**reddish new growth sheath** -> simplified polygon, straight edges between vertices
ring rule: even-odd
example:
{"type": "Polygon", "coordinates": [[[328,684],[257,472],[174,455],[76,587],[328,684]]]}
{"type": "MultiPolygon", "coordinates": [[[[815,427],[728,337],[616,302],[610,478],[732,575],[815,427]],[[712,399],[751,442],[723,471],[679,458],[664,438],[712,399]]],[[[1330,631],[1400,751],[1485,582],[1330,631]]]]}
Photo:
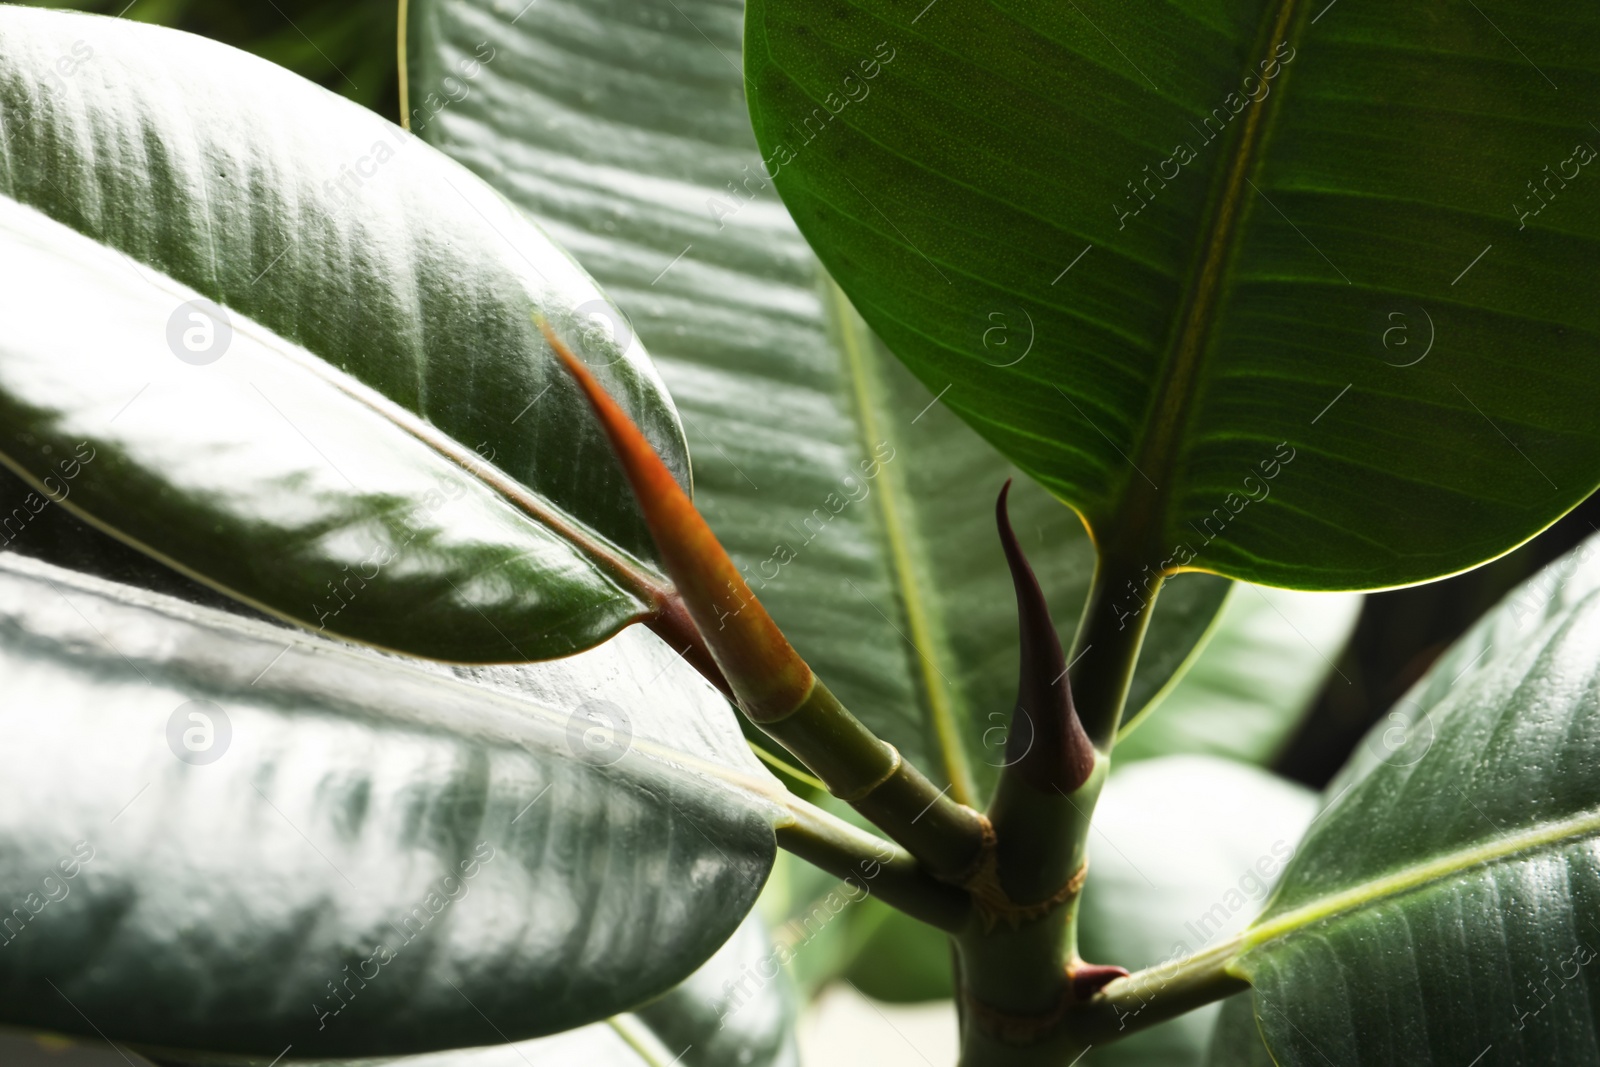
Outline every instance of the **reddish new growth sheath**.
{"type": "Polygon", "coordinates": [[[1006,766],[1039,792],[1073,793],[1088,779],[1095,766],[1095,752],[1073,705],[1064,654],[1041,587],[1020,546],[1009,521],[1007,503],[1011,482],[1009,478],[999,493],[995,509],[998,531],[1013,580],[1019,617],[1020,653],[1018,692],[1006,749],[1006,766]]]}
{"type": "Polygon", "coordinates": [[[626,412],[614,401],[575,354],[540,320],[542,333],[587,397],[624,469],[667,570],[714,659],[746,713],[757,722],[781,718],[796,709],[812,690],[813,674],[774,624],[683,489],[626,412]]]}
{"type": "Polygon", "coordinates": [[[1130,972],[1121,966],[1080,963],[1069,970],[1069,978],[1074,999],[1081,1001],[1090,999],[1106,985],[1116,979],[1128,976],[1130,972]]]}

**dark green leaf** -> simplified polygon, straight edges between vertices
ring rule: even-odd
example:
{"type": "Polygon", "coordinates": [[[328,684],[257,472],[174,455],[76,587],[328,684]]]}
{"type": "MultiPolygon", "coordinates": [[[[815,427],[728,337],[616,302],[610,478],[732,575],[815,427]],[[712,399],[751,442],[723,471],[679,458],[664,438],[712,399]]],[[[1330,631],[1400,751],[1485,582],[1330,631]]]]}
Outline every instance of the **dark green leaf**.
{"type": "MultiPolygon", "coordinates": [[[[796,647],[850,708],[918,765],[968,800],[986,793],[1000,764],[1016,681],[1016,622],[1009,581],[992,520],[994,494],[1015,470],[947,410],[938,382],[930,392],[888,357],[817,263],[760,171],[739,73],[740,7],[715,0],[546,0],[528,13],[488,0],[412,0],[409,46],[413,129],[484,176],[545,224],[613,294],[660,362],[696,448],[697,503],[796,647]],[[493,63],[473,63],[481,49],[494,50],[493,63]]],[[[1079,518],[1031,483],[1014,489],[1012,518],[1063,628],[1076,622],[1095,562],[1079,518]]],[[[1136,709],[1174,673],[1216,612],[1225,584],[1195,576],[1166,590],[1129,703],[1136,709]]],[[[1033,342],[1021,319],[989,322],[990,359],[1002,364],[1033,342]]]]}
{"type": "Polygon", "coordinates": [[[1076,508],[1129,571],[1198,568],[1266,584],[1310,589],[1375,588],[1451,574],[1510,550],[1582,500],[1600,480],[1600,443],[1593,414],[1600,313],[1590,282],[1600,222],[1593,101],[1600,88],[1600,13],[1590,6],[1511,0],[1459,5],[1255,0],[1215,3],[1100,0],[975,4],[958,0],[751,0],[746,19],[746,72],[761,155],[801,230],[869,323],[932,390],[1011,459],[1076,508]],[[982,343],[995,314],[1029,321],[1040,342],[1026,360],[998,367],[982,343]]]}
{"type": "Polygon", "coordinates": [[[639,345],[596,336],[593,323],[619,317],[585,274],[545,236],[467,171],[371,113],[267,63],[196,37],[113,19],[11,7],[0,9],[0,202],[7,223],[2,460],[44,489],[58,484],[80,441],[98,458],[74,482],[67,506],[205,581],[284,617],[397,649],[464,661],[545,658],[592,645],[648,613],[659,579],[645,562],[652,551],[625,484],[592,417],[539,338],[532,317],[543,314],[581,347],[685,479],[684,447],[674,411],[639,345]],[[345,604],[350,574],[393,552],[398,559],[345,604]],[[23,203],[58,221],[61,235],[27,217],[23,203]]]}
{"type": "Polygon", "coordinates": [[[1252,982],[1256,1018],[1276,1061],[1288,1067],[1332,1062],[1353,1067],[1397,1064],[1600,1064],[1600,1005],[1588,976],[1600,945],[1600,772],[1600,569],[1592,540],[1521,588],[1465,637],[1372,733],[1339,779],[1267,910],[1245,935],[1232,970],[1252,982]]]}
{"type": "MultiPolygon", "coordinates": [[[[302,1063],[299,1067],[529,1067],[667,1067],[674,1062],[694,1067],[799,1067],[795,1038],[796,1006],[793,990],[783,972],[773,969],[773,979],[754,978],[767,971],[775,951],[762,923],[752,914],[724,946],[683,983],[647,1006],[599,1023],[531,1041],[377,1061],[369,1059],[302,1063]]],[[[212,1058],[157,1055],[159,1067],[187,1067],[218,1062],[212,1058]]],[[[249,1067],[271,1067],[266,1060],[258,1060],[249,1067]]]]}
{"type": "Polygon", "coordinates": [[[598,649],[554,664],[478,668],[430,666],[169,599],[0,554],[0,676],[7,680],[0,720],[0,900],[9,909],[0,944],[0,1022],[152,1045],[273,1057],[388,1055],[525,1039],[601,1020],[671,988],[716,951],[750,908],[773,859],[774,783],[747,752],[728,707],[659,640],[634,627],[598,649]]]}

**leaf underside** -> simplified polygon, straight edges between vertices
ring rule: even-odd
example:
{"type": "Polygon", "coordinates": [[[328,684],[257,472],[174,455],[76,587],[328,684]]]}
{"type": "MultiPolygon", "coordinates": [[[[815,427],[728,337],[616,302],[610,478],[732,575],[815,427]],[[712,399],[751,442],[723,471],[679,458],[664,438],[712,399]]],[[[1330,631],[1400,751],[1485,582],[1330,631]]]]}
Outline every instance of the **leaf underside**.
{"type": "MultiPolygon", "coordinates": [[[[763,923],[753,913],[713,957],[681,984],[654,1002],[612,1019],[532,1041],[390,1059],[295,1061],[303,1067],[526,1067],[531,1064],[560,1067],[660,1067],[675,1060],[689,1067],[797,1067],[794,991],[782,974],[771,980],[760,977],[774,949],[763,923]]],[[[268,1060],[203,1057],[144,1050],[159,1067],[199,1067],[222,1063],[244,1067],[270,1067],[268,1060]]]]}
{"type": "Polygon", "coordinates": [[[929,387],[1012,460],[1077,509],[1130,570],[1195,567],[1265,584],[1311,589],[1377,588],[1452,574],[1511,549],[1586,497],[1600,479],[1600,448],[1592,415],[1600,308],[1591,290],[1600,212],[1590,160],[1600,139],[1587,105],[1600,91],[1600,17],[1591,7],[1513,0],[1476,4],[1231,0],[1227,3],[1000,0],[922,5],[873,0],[751,1],[746,21],[746,74],[761,153],[799,227],[868,322],[929,387]],[[1025,361],[997,367],[983,346],[993,315],[1030,323],[1039,343],[1025,361]]]}

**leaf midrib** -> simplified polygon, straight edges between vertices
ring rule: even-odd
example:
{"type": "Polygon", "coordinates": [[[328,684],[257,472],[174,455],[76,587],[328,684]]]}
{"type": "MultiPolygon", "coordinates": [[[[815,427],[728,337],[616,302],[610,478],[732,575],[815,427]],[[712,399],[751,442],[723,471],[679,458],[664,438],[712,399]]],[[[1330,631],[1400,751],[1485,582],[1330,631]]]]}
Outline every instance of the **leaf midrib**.
{"type": "MultiPolygon", "coordinates": [[[[505,741],[558,758],[567,759],[557,738],[563,736],[572,716],[532,694],[514,695],[502,689],[477,684],[407,662],[408,656],[383,654],[383,669],[396,679],[405,678],[439,693],[462,694],[462,705],[449,717],[436,720],[385,709],[378,722],[494,744],[505,741]],[[521,723],[537,724],[531,729],[517,729],[521,723]]],[[[76,583],[68,587],[124,611],[149,612],[182,627],[188,627],[235,642],[262,643],[269,632],[290,650],[310,660],[337,659],[363,670],[375,662],[357,646],[316,637],[297,628],[284,630],[241,617],[172,600],[164,595],[72,571],[76,583]]],[[[770,803],[769,815],[777,822],[784,819],[792,801],[778,781],[643,737],[634,737],[622,759],[629,762],[623,773],[641,775],[641,759],[660,772],[694,783],[710,779],[734,793],[770,803]]],[[[27,582],[45,581],[63,569],[26,557],[15,557],[0,568],[0,584],[9,579],[27,582]]],[[[132,658],[174,669],[204,672],[208,669],[191,655],[190,646],[182,645],[159,660],[152,660],[143,650],[133,650],[132,658]]],[[[131,662],[122,652],[112,651],[119,660],[131,662]]]]}
{"type": "Polygon", "coordinates": [[[1403,895],[1471,869],[1490,866],[1496,862],[1600,833],[1600,809],[1594,809],[1463,849],[1388,874],[1373,880],[1311,901],[1246,929],[1230,942],[1235,960],[1249,949],[1295,932],[1321,920],[1341,916],[1403,895]]]}
{"type": "MultiPolygon", "coordinates": [[[[1179,309],[1180,325],[1167,343],[1149,412],[1135,432],[1144,431],[1134,450],[1137,460],[1126,474],[1123,490],[1113,508],[1111,540],[1139,542],[1163,537],[1166,504],[1172,497],[1171,484],[1178,465],[1178,447],[1199,404],[1193,387],[1209,348],[1210,335],[1239,230],[1248,175],[1262,154],[1270,118],[1280,104],[1290,73],[1286,66],[1281,72],[1286,81],[1277,91],[1247,109],[1244,127],[1234,140],[1225,178],[1207,206],[1206,238],[1179,309]],[[1148,478],[1134,475],[1141,470],[1148,478]]],[[[1271,32],[1258,39],[1256,60],[1269,58],[1277,41],[1288,40],[1288,28],[1300,6],[1300,0],[1280,0],[1263,25],[1271,24],[1271,32]]],[[[1104,534],[1096,542],[1107,543],[1104,534]]]]}
{"type": "MultiPolygon", "coordinates": [[[[925,649],[940,650],[920,581],[928,578],[917,567],[909,541],[901,489],[896,472],[885,465],[878,489],[878,511],[888,552],[890,570],[907,622],[915,656],[915,669],[920,673],[943,768],[950,784],[950,794],[958,803],[974,804],[976,791],[965,748],[961,742],[945,680],[925,649]]],[[[869,456],[880,437],[877,402],[879,394],[866,351],[867,339],[856,323],[845,294],[831,278],[823,280],[831,314],[848,368],[850,389],[864,448],[869,456]]]]}
{"type": "Polygon", "coordinates": [[[546,527],[583,554],[629,591],[651,604],[667,595],[667,583],[653,575],[631,555],[550,501],[541,498],[522,483],[470,450],[425,419],[361,382],[347,376],[316,357],[304,358],[293,350],[279,353],[286,359],[303,367],[338,391],[388,421],[484,485],[536,523],[546,527]]]}

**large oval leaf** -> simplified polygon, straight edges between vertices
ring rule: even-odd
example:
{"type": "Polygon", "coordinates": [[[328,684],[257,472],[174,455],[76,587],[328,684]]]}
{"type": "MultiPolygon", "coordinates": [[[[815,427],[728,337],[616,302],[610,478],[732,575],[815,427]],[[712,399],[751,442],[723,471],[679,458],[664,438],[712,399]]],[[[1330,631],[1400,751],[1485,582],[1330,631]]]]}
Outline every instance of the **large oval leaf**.
{"type": "MultiPolygon", "coordinates": [[[[685,981],[660,998],[635,1011],[549,1037],[485,1048],[472,1048],[387,1060],[298,1061],[300,1067],[529,1067],[661,1067],[678,1061],[690,1067],[799,1067],[795,1036],[796,1008],[793,989],[775,963],[776,952],[762,922],[753,912],[723,947],[685,981]]],[[[216,1058],[149,1052],[159,1067],[190,1067],[221,1062],[216,1058]]],[[[256,1060],[248,1067],[272,1067],[264,1060],[256,1060]]]]}
{"type": "Polygon", "coordinates": [[[165,340],[168,318],[197,294],[17,202],[0,197],[0,304],[7,327],[0,343],[0,459],[24,474],[33,487],[2,519],[7,540],[41,541],[30,525],[46,507],[69,509],[190,574],[284,618],[394,648],[458,660],[525,660],[566,653],[593,644],[652,610],[648,582],[666,584],[635,557],[571,516],[529,494],[501,472],[371,389],[241,315],[233,315],[228,350],[215,365],[194,367],[175,359],[165,340]],[[69,331],[60,326],[68,306],[88,299],[95,309],[69,331]]]}
{"type": "Polygon", "coordinates": [[[24,202],[83,235],[77,244],[30,224],[30,249],[6,248],[6,428],[0,458],[46,488],[61,481],[59,432],[111,442],[70,501],[108,530],[273,613],[348,635],[420,654],[463,659],[540,659],[594,644],[651,609],[650,542],[602,435],[533,326],[541,314],[574,339],[683,477],[687,466],[677,419],[641,348],[588,336],[591,314],[616,315],[590,279],[537,229],[467,171],[369,112],[265,62],[200,38],[117,20],[10,7],[0,9],[0,203],[13,220],[24,202]],[[250,363],[256,341],[299,357],[294,382],[250,363]],[[394,549],[400,560],[346,602],[340,587],[394,549]],[[481,501],[459,516],[437,500],[455,488],[481,501]],[[337,431],[291,409],[302,398],[344,429],[337,431]]]}
{"type": "Polygon", "coordinates": [[[454,669],[412,662],[122,587],[7,554],[0,557],[0,717],[8,741],[0,755],[0,899],[14,907],[0,956],[0,1022],[133,1042],[259,1056],[387,1055],[523,1039],[605,1018],[671,988],[718,949],[751,906],[773,859],[774,784],[747,751],[728,707],[661,642],[635,628],[592,652],[551,665],[454,669]]]}
{"type": "Polygon", "coordinates": [[[1451,1064],[1514,1065],[1600,1063],[1600,1021],[1586,970],[1600,944],[1600,619],[1600,540],[1592,540],[1520,589],[1464,638],[1372,733],[1349,770],[1330,786],[1329,798],[1268,908],[1246,934],[1233,970],[1253,983],[1256,1021],[1278,1064],[1451,1064]]]}
{"type": "MultiPolygon", "coordinates": [[[[487,0],[412,0],[409,44],[412,128],[484,176],[539,219],[608,287],[661,364],[696,448],[697,503],[796,647],[854,712],[962,800],[981,801],[998,771],[1016,683],[1016,623],[1010,583],[993,525],[994,494],[1016,471],[886,353],[823,272],[758,168],[739,69],[741,6],[722,0],[546,0],[529,12],[487,0]],[[498,58],[480,67],[473,58],[487,48],[498,58]]],[[[1070,627],[1081,609],[1095,561],[1078,518],[1032,484],[1018,484],[1011,497],[1014,521],[1062,626],[1070,627]]],[[[1226,585],[1188,577],[1165,590],[1129,703],[1136,710],[1174,673],[1214,617],[1226,585]]],[[[1020,319],[991,321],[989,359],[1005,363],[1032,343],[1020,319]]]]}
{"type": "Polygon", "coordinates": [[[1600,17],[1591,7],[1514,0],[1468,5],[1246,0],[1211,5],[1089,0],[1030,2],[751,1],[746,22],[751,108],[764,160],[800,227],[873,328],[954,411],[1076,509],[1131,572],[1200,568],[1262,583],[1313,589],[1372,588],[1446,575],[1508,551],[1583,499],[1600,479],[1600,445],[1593,416],[1600,314],[1590,268],[1600,234],[1600,202],[1592,193],[1600,17]],[[1003,367],[984,357],[983,334],[994,314],[1028,317],[1040,341],[1028,359],[1003,367]]]}

